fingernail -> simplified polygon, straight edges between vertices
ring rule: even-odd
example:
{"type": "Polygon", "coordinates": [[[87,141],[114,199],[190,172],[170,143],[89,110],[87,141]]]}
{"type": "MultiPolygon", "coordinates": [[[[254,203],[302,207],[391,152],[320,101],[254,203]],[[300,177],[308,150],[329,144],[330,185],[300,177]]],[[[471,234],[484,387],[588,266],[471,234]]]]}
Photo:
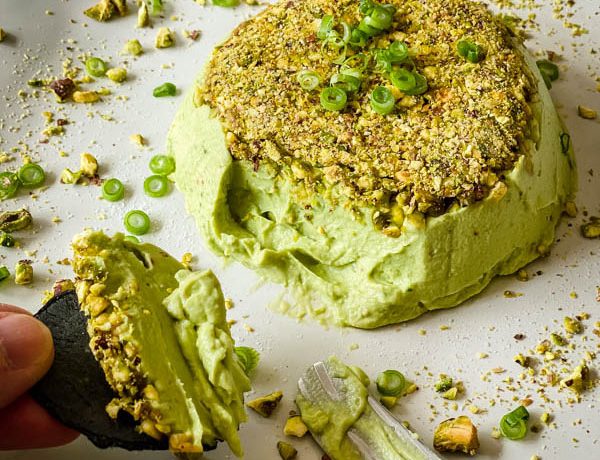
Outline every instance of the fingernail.
{"type": "Polygon", "coordinates": [[[15,313],[0,317],[0,368],[9,369],[22,369],[34,366],[39,363],[47,361],[49,353],[52,352],[52,340],[51,333],[45,325],[33,317],[28,315],[15,313]]]}

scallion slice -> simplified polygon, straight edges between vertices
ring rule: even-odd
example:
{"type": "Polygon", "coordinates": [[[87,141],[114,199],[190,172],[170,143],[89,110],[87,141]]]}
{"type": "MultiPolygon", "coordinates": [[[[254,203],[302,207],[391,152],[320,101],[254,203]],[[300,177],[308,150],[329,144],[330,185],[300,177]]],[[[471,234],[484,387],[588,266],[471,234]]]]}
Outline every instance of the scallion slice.
{"type": "Polygon", "coordinates": [[[386,115],[390,113],[394,110],[395,103],[396,101],[390,89],[384,86],[378,86],[372,91],[370,98],[370,102],[371,106],[375,112],[382,115],[386,115]]]}
{"type": "Polygon", "coordinates": [[[96,57],[89,57],[85,62],[86,72],[90,75],[94,77],[101,77],[105,75],[108,69],[108,67],[105,62],[101,59],[96,57]]]}
{"type": "Polygon", "coordinates": [[[392,59],[388,50],[382,50],[377,50],[375,54],[375,71],[382,73],[390,73],[392,70],[392,59]]]}
{"type": "Polygon", "coordinates": [[[127,213],[124,217],[124,225],[127,231],[135,235],[142,235],[146,234],[149,230],[150,226],[150,220],[147,214],[140,210],[132,210],[127,213]]]}
{"type": "Polygon", "coordinates": [[[317,32],[317,36],[320,40],[324,40],[328,38],[335,24],[334,16],[330,15],[324,15],[321,21],[317,32]]]}
{"type": "Polygon", "coordinates": [[[344,20],[341,24],[343,29],[343,33],[342,38],[343,42],[347,44],[350,40],[352,35],[352,30],[351,26],[346,22],[344,20]]]}
{"type": "Polygon", "coordinates": [[[20,183],[19,179],[15,173],[9,171],[5,171],[0,173],[0,201],[13,197],[16,193],[19,187],[20,183]]]}
{"type": "Polygon", "coordinates": [[[377,389],[380,394],[384,396],[400,396],[404,388],[405,384],[405,379],[402,373],[398,371],[394,370],[387,370],[378,375],[376,382],[377,389]]]}
{"type": "Polygon", "coordinates": [[[213,4],[216,6],[225,7],[234,7],[238,5],[239,4],[239,0],[213,0],[213,4]]]}
{"type": "Polygon", "coordinates": [[[169,183],[167,178],[163,175],[152,175],[145,179],[144,184],[144,191],[148,196],[156,198],[165,196],[169,190],[169,183]]]}
{"type": "Polygon", "coordinates": [[[469,62],[473,63],[477,63],[483,60],[485,56],[484,49],[479,45],[468,40],[464,39],[457,43],[457,50],[458,54],[469,62]]]}
{"type": "Polygon", "coordinates": [[[393,20],[393,14],[392,10],[381,5],[377,5],[370,14],[364,18],[365,24],[376,29],[379,31],[383,31],[387,30],[391,27],[393,20]]]}
{"type": "Polygon", "coordinates": [[[390,79],[393,85],[401,91],[405,93],[414,89],[417,85],[416,78],[414,73],[404,68],[401,68],[390,73],[390,79]]]}
{"type": "Polygon", "coordinates": [[[342,89],[347,93],[351,92],[355,92],[360,89],[361,83],[360,72],[356,72],[355,74],[351,74],[349,70],[344,73],[339,73],[333,75],[330,81],[330,86],[337,87],[342,89]]]}
{"type": "Polygon", "coordinates": [[[391,62],[396,63],[394,64],[399,64],[405,61],[409,56],[409,50],[407,45],[403,42],[396,40],[389,46],[388,51],[388,56],[391,62]]]}
{"type": "Polygon", "coordinates": [[[17,174],[18,178],[20,182],[24,187],[28,187],[32,188],[41,186],[45,181],[46,176],[44,170],[37,164],[29,163],[23,165],[19,170],[17,174]]]}
{"type": "Polygon", "coordinates": [[[0,267],[0,281],[2,281],[10,276],[10,273],[7,267],[3,265],[1,266],[0,267]]]}
{"type": "Polygon", "coordinates": [[[343,89],[335,87],[330,87],[323,89],[320,95],[320,101],[323,108],[330,111],[340,111],[346,106],[347,102],[347,94],[343,89]]]}
{"type": "Polygon", "coordinates": [[[411,95],[418,95],[422,94],[426,92],[428,88],[428,83],[425,77],[417,72],[413,70],[413,74],[415,78],[415,85],[412,89],[405,91],[406,94],[411,95]]]}
{"type": "Polygon", "coordinates": [[[363,47],[367,44],[369,36],[364,32],[358,29],[353,29],[351,35],[351,37],[349,41],[349,44],[355,47],[363,47]]]}
{"type": "Polygon", "coordinates": [[[257,367],[260,358],[260,354],[254,348],[243,346],[239,346],[234,349],[237,356],[244,371],[248,375],[254,369],[257,367]]]}
{"type": "Polygon", "coordinates": [[[501,434],[505,437],[512,440],[519,440],[525,437],[527,430],[527,421],[529,418],[529,413],[525,407],[519,406],[518,408],[503,416],[500,422],[499,426],[501,434]]]}
{"type": "Polygon", "coordinates": [[[362,53],[358,53],[349,57],[345,60],[342,66],[341,73],[346,73],[345,70],[357,70],[361,72],[365,70],[368,66],[370,59],[369,55],[362,53]]]}
{"type": "Polygon", "coordinates": [[[159,15],[163,10],[163,1],[161,0],[151,0],[151,4],[152,8],[151,10],[153,15],[159,15]]]}
{"type": "Polygon", "coordinates": [[[163,175],[168,175],[174,172],[176,168],[175,161],[173,157],[166,155],[160,155],[160,154],[152,157],[149,163],[149,168],[154,174],[163,175]]]}
{"type": "Polygon", "coordinates": [[[360,0],[359,8],[359,12],[363,15],[370,15],[373,11],[375,7],[375,3],[371,0],[360,0]]]}
{"type": "Polygon", "coordinates": [[[114,202],[121,200],[124,196],[124,187],[121,181],[115,178],[111,178],[103,182],[102,189],[102,194],[103,198],[109,201],[114,202]]]}
{"type": "Polygon", "coordinates": [[[317,88],[321,83],[319,75],[315,71],[307,70],[303,70],[298,73],[296,77],[298,82],[303,89],[307,91],[311,91],[317,88]]]}
{"type": "Polygon", "coordinates": [[[159,98],[157,97],[162,97],[175,96],[177,92],[177,88],[176,87],[173,83],[167,82],[153,89],[153,96],[159,98]]]}

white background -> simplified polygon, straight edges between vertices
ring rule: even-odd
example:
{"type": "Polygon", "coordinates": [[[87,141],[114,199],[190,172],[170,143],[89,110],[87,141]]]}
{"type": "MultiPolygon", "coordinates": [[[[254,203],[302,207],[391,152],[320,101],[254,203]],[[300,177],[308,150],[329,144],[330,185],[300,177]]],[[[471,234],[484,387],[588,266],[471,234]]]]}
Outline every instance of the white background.
{"type": "MultiPolygon", "coordinates": [[[[231,330],[238,343],[258,348],[263,356],[252,383],[258,395],[280,389],[285,393],[283,404],[269,420],[252,414],[240,430],[248,459],[278,459],[276,448],[288,410],[292,409],[296,381],[306,366],[333,353],[373,375],[388,368],[399,369],[419,385],[420,391],[402,400],[395,411],[430,444],[435,425],[444,419],[464,413],[470,415],[480,430],[481,458],[528,459],[535,453],[544,459],[599,458],[597,441],[600,437],[599,390],[586,394],[581,404],[565,405],[566,395],[549,392],[558,403],[542,405],[534,386],[525,382],[515,394],[518,398],[531,397],[535,402],[530,408],[534,420],[545,410],[554,413],[556,425],[518,442],[491,439],[490,432],[502,415],[513,408],[512,393],[495,390],[506,387],[500,380],[510,377],[517,379],[521,370],[511,359],[517,352],[526,352],[555,329],[564,316],[587,311],[593,316],[586,323],[587,349],[598,348],[598,338],[591,333],[593,322],[600,320],[600,304],[596,300],[596,286],[600,284],[600,240],[585,240],[577,233],[585,211],[600,216],[600,122],[579,119],[575,111],[579,102],[600,110],[600,97],[594,78],[600,74],[600,7],[597,0],[579,0],[569,21],[585,25],[591,32],[575,39],[552,14],[550,3],[533,11],[540,28],[528,43],[533,51],[552,50],[563,56],[561,78],[551,92],[572,135],[580,172],[579,217],[561,226],[551,256],[527,267],[528,273],[544,272],[524,284],[512,276],[496,280],[480,295],[456,309],[428,314],[412,322],[375,331],[326,329],[307,320],[300,322],[272,312],[268,306],[282,289],[261,283],[252,272],[236,264],[227,265],[206,250],[190,217],[185,214],[182,197],[175,190],[166,198],[152,199],[143,194],[142,182],[150,174],[146,164],[153,154],[162,152],[169,124],[182,98],[213,46],[223,40],[236,25],[258,11],[259,7],[220,8],[199,6],[191,0],[167,1],[165,19],[155,18],[154,29],[135,29],[135,14],[99,25],[81,13],[92,2],[37,0],[0,0],[0,24],[10,35],[0,46],[0,150],[25,149],[48,171],[48,189],[37,193],[37,200],[22,191],[17,199],[0,202],[0,210],[27,206],[35,217],[35,227],[18,235],[22,249],[0,248],[0,262],[12,270],[17,259],[34,259],[35,281],[31,287],[15,286],[12,279],[0,283],[0,301],[20,305],[34,311],[40,307],[41,294],[57,278],[70,276],[70,269],[55,262],[70,256],[69,240],[86,226],[113,232],[122,230],[122,216],[130,209],[145,209],[152,219],[152,231],[142,239],[159,245],[177,257],[188,251],[195,255],[194,267],[212,268],[220,278],[226,295],[236,302],[229,316],[239,321],[231,330]],[[129,71],[128,81],[119,86],[104,78],[88,88],[112,87],[113,95],[92,106],[55,103],[52,95],[42,93],[38,99],[17,96],[20,89],[33,93],[26,83],[29,78],[59,76],[63,58],[81,56],[86,51],[115,65],[125,65],[129,71]],[[118,203],[100,201],[98,187],[60,185],[58,178],[63,168],[78,169],[80,152],[89,151],[99,159],[102,177],[118,177],[127,185],[126,199],[118,203]],[[464,381],[467,393],[458,401],[459,411],[446,408],[431,386],[442,372],[464,381]],[[52,137],[49,144],[40,144],[44,109],[71,121],[62,137],[52,137]],[[178,46],[164,51],[152,48],[158,25],[175,28],[178,46]],[[126,40],[138,37],[147,52],[137,59],[118,55],[126,40]],[[180,91],[176,98],[153,99],[152,89],[167,80],[176,84],[180,91]],[[129,136],[139,132],[149,140],[149,148],[141,149],[130,143],[129,136]],[[183,38],[182,29],[200,29],[203,35],[196,43],[183,38]],[[497,366],[508,370],[484,383],[479,376],[497,366]],[[487,412],[474,416],[465,409],[471,402],[487,412]],[[511,300],[502,294],[507,288],[524,294],[511,300]],[[519,343],[512,337],[522,332],[527,338],[519,343]],[[477,357],[479,352],[490,354],[485,360],[477,357]],[[70,156],[60,157],[58,151],[65,150],[70,156]],[[256,330],[248,333],[245,324],[256,330]],[[441,324],[451,328],[441,332],[441,324]]],[[[168,459],[169,453],[130,453],[119,450],[100,451],[82,439],[64,448],[32,452],[0,453],[0,459],[168,459]]],[[[309,437],[292,443],[300,450],[299,459],[320,459],[321,454],[309,437]]],[[[213,460],[233,457],[224,445],[205,456],[213,460]]],[[[584,349],[580,346],[567,356],[575,363],[584,349]]],[[[21,165],[18,153],[16,162],[0,165],[0,171],[21,165]]],[[[531,12],[516,10],[524,18],[531,12]]]]}

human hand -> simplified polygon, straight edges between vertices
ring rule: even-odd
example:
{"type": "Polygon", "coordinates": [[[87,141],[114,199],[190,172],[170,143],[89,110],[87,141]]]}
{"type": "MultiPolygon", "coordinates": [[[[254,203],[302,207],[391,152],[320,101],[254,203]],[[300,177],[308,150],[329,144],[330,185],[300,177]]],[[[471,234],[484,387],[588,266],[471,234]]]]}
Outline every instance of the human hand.
{"type": "Polygon", "coordinates": [[[54,357],[54,348],[51,334],[47,327],[26,311],[20,308],[0,303],[0,450],[28,449],[59,446],[70,442],[77,438],[78,433],[64,426],[54,419],[26,393],[49,369],[54,357]]]}

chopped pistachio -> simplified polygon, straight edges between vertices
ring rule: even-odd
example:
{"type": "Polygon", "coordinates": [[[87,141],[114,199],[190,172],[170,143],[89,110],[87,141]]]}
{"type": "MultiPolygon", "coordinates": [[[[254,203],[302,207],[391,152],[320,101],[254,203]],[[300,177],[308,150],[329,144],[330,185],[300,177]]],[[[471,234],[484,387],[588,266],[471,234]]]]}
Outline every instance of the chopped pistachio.
{"type": "Polygon", "coordinates": [[[266,418],[270,416],[276,408],[278,404],[284,395],[279,391],[277,391],[262,397],[260,397],[246,403],[246,405],[257,412],[257,413],[266,418]]]}
{"type": "Polygon", "coordinates": [[[476,428],[468,417],[462,416],[455,419],[449,419],[439,424],[435,431],[433,444],[435,449],[441,452],[462,452],[471,455],[476,455],[479,444],[476,428]]]}
{"type": "Polygon", "coordinates": [[[72,95],[73,101],[77,103],[94,103],[100,100],[100,96],[97,92],[93,91],[75,91],[72,95]]]}
{"type": "Polygon", "coordinates": [[[3,28],[0,27],[0,42],[4,41],[4,40],[6,37],[6,33],[3,28]]]}
{"type": "Polygon", "coordinates": [[[13,247],[15,244],[15,240],[13,236],[8,233],[4,231],[0,230],[0,246],[7,247],[13,247]]]}
{"type": "Polygon", "coordinates": [[[566,345],[567,342],[566,341],[561,335],[556,333],[552,333],[551,335],[551,339],[554,345],[558,346],[562,346],[566,345]]]}
{"type": "Polygon", "coordinates": [[[551,415],[547,412],[545,412],[541,414],[540,418],[540,422],[547,424],[549,423],[551,419],[551,415]]]}
{"type": "Polygon", "coordinates": [[[581,232],[583,237],[591,239],[600,237],[600,220],[595,219],[588,223],[581,226],[581,232]]]}
{"type": "Polygon", "coordinates": [[[115,82],[120,83],[126,80],[127,76],[127,70],[124,68],[111,68],[106,72],[106,76],[111,80],[115,82]]]}
{"type": "Polygon", "coordinates": [[[444,392],[448,390],[452,387],[453,381],[451,377],[450,377],[446,375],[442,374],[440,375],[440,379],[439,381],[435,383],[434,387],[436,392],[444,392]]]}
{"type": "Polygon", "coordinates": [[[112,18],[115,12],[115,7],[114,3],[110,0],[101,0],[99,3],[91,7],[84,11],[84,14],[94,20],[101,22],[107,21],[112,18]]]}
{"type": "Polygon", "coordinates": [[[582,332],[583,328],[581,322],[574,318],[569,317],[565,317],[563,321],[563,322],[566,332],[573,334],[578,334],[582,332]]]}
{"type": "Polygon", "coordinates": [[[33,220],[31,215],[29,211],[25,209],[21,209],[16,211],[6,211],[0,212],[0,231],[10,233],[15,231],[22,230],[30,226],[33,220]]]}
{"type": "Polygon", "coordinates": [[[15,269],[15,283],[19,285],[26,285],[31,283],[33,279],[33,268],[30,260],[21,260],[16,263],[15,269]]]}
{"type": "Polygon", "coordinates": [[[141,1],[139,4],[139,7],[137,15],[137,27],[139,28],[143,28],[149,26],[150,22],[150,18],[147,6],[145,1],[141,1]]]}
{"type": "Polygon", "coordinates": [[[585,363],[582,363],[574,369],[570,376],[564,379],[560,382],[561,387],[567,388],[575,393],[579,395],[581,393],[585,390],[588,384],[589,374],[589,369],[585,363]]]}
{"type": "Polygon", "coordinates": [[[140,134],[132,134],[129,139],[130,139],[131,142],[139,146],[145,146],[146,144],[147,143],[145,138],[140,134]]]}
{"type": "Polygon", "coordinates": [[[60,178],[60,182],[64,184],[77,184],[81,178],[82,174],[82,172],[80,171],[74,172],[69,169],[70,168],[65,168],[61,173],[60,178]]]}
{"type": "Polygon", "coordinates": [[[205,104],[205,101],[204,94],[201,87],[200,86],[196,86],[194,90],[193,99],[193,103],[196,108],[200,107],[205,104]]]}
{"type": "Polygon", "coordinates": [[[597,117],[597,111],[585,106],[579,105],[578,108],[578,115],[582,118],[590,120],[596,119],[597,117]]]}
{"type": "Polygon", "coordinates": [[[381,404],[385,406],[386,408],[390,410],[397,404],[398,398],[393,396],[381,396],[380,400],[381,404]]]}
{"type": "Polygon", "coordinates": [[[132,54],[130,55],[138,56],[142,54],[143,52],[143,48],[141,44],[138,39],[135,39],[127,41],[123,48],[123,52],[127,54],[132,54]]]}
{"type": "Polygon", "coordinates": [[[513,360],[520,365],[524,367],[527,367],[528,363],[528,358],[522,354],[520,353],[513,357],[513,360]]]}
{"type": "Polygon", "coordinates": [[[297,457],[297,451],[292,445],[288,443],[280,440],[277,444],[277,448],[280,456],[283,460],[291,460],[297,457]]]}
{"type": "Polygon", "coordinates": [[[569,217],[574,218],[577,216],[577,212],[578,212],[576,204],[572,201],[568,201],[565,205],[565,212],[569,217]]]}
{"type": "Polygon", "coordinates": [[[116,8],[120,16],[124,16],[127,14],[128,10],[127,4],[127,0],[111,0],[113,4],[116,8]]]}
{"type": "Polygon", "coordinates": [[[308,428],[302,420],[301,416],[297,415],[293,415],[287,419],[286,423],[284,427],[284,434],[288,436],[302,437],[308,432],[308,428]]]}
{"type": "Polygon", "coordinates": [[[529,276],[526,270],[524,269],[520,269],[517,273],[517,279],[524,282],[529,280],[529,276]]]}
{"type": "Polygon", "coordinates": [[[185,30],[184,32],[184,36],[194,41],[195,41],[200,37],[201,33],[201,31],[197,30],[185,30]]]}
{"type": "Polygon", "coordinates": [[[98,164],[96,158],[91,154],[86,152],[81,154],[80,159],[80,173],[89,178],[93,178],[97,176],[98,170],[98,164]]]}
{"type": "Polygon", "coordinates": [[[441,397],[442,396],[445,399],[451,400],[455,400],[458,394],[458,389],[457,387],[453,387],[442,393],[441,397]]]}
{"type": "Polygon", "coordinates": [[[155,43],[155,47],[160,49],[163,48],[168,48],[174,46],[175,42],[175,35],[173,31],[166,27],[161,27],[158,32],[155,43]]]}
{"type": "Polygon", "coordinates": [[[65,131],[63,126],[50,126],[48,127],[42,131],[42,135],[46,136],[47,137],[55,136],[64,134],[64,130],[65,131]]]}
{"type": "Polygon", "coordinates": [[[70,78],[66,78],[62,79],[58,79],[53,81],[49,84],[50,89],[55,93],[59,101],[64,101],[73,94],[76,88],[74,81],[70,78]]]}

